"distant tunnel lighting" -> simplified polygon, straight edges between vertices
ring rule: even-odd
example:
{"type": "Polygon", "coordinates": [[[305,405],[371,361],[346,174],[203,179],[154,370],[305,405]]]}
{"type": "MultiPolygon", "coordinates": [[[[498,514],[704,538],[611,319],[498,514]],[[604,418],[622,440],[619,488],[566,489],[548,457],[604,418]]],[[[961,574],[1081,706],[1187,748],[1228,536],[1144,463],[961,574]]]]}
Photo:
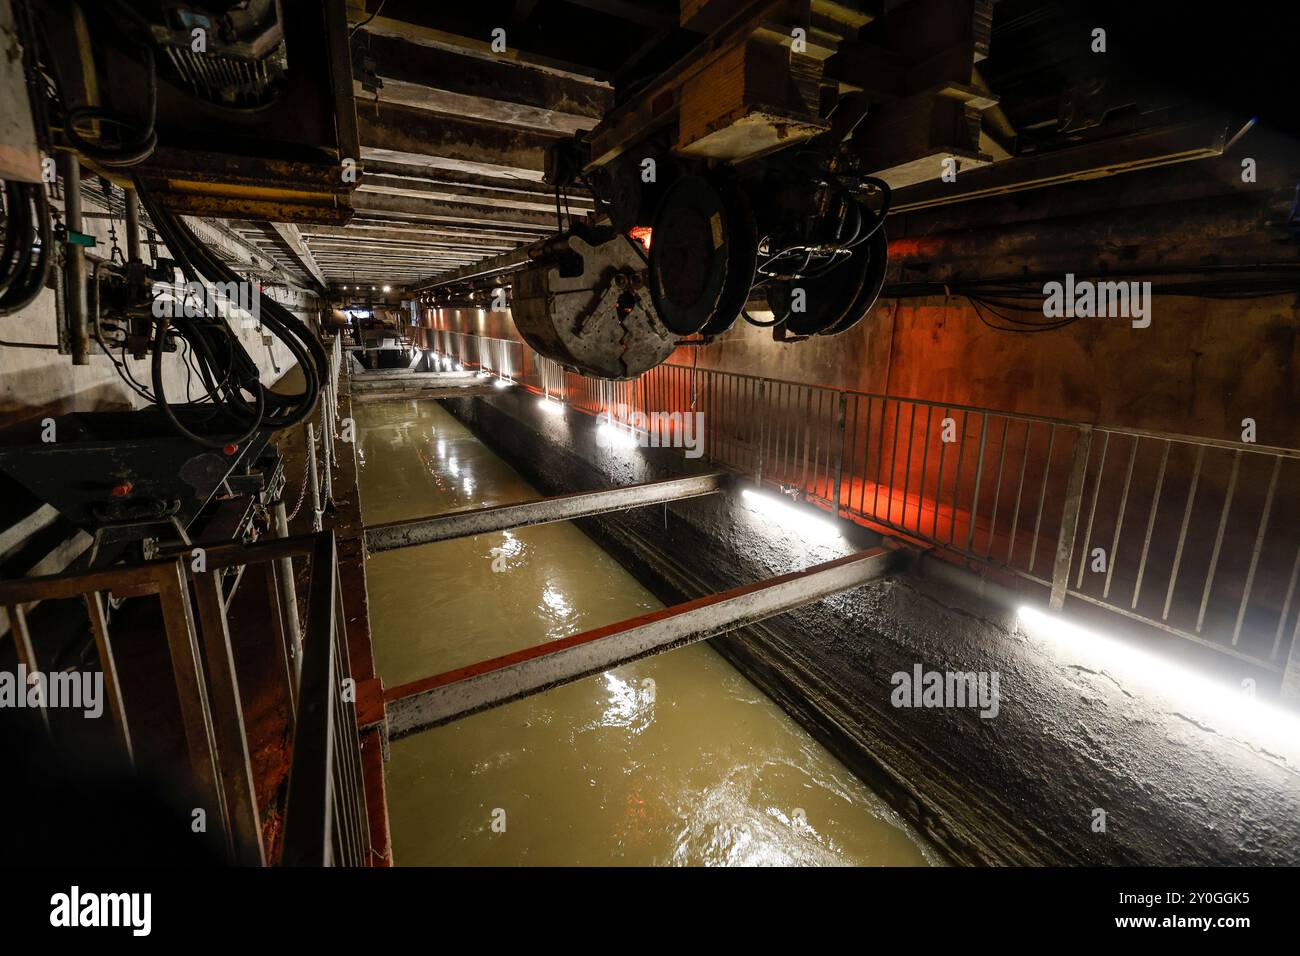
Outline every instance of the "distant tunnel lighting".
{"type": "Polygon", "coordinates": [[[563,410],[563,406],[561,403],[544,396],[538,400],[539,407],[549,414],[560,414],[563,410]]]}
{"type": "Polygon", "coordinates": [[[1104,660],[1106,668],[1121,676],[1127,676],[1148,685],[1156,692],[1171,699],[1177,706],[1234,723],[1239,731],[1252,738],[1265,738],[1276,743],[1281,752],[1295,752],[1300,734],[1300,716],[1239,691],[1224,683],[1210,679],[1176,663],[1151,654],[1124,641],[1078,625],[1059,615],[1051,614],[1030,606],[1020,606],[1017,616],[1027,632],[1070,651],[1088,653],[1104,660]]]}
{"type": "Polygon", "coordinates": [[[762,492],[744,488],[742,498],[752,510],[776,522],[806,535],[835,539],[841,538],[842,534],[834,521],[827,517],[822,517],[813,511],[811,506],[798,507],[778,497],[762,492]]]}
{"type": "Polygon", "coordinates": [[[387,293],[391,292],[391,286],[387,285],[384,285],[382,292],[387,293]]]}

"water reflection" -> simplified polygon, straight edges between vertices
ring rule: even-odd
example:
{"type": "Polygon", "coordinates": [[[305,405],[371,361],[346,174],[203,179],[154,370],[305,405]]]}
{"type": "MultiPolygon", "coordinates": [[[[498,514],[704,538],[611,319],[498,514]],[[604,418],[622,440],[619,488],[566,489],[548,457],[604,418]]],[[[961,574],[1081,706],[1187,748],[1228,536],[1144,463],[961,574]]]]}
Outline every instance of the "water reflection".
{"type": "MultiPolygon", "coordinates": [[[[400,864],[571,865],[650,864],[736,865],[787,864],[926,864],[933,854],[881,801],[708,646],[700,643],[638,662],[392,743],[388,777],[395,860],[400,864]]],[[[577,529],[568,523],[533,527],[375,555],[366,565],[379,673],[390,686],[660,608],[656,599],[577,529]]],[[[536,491],[439,406],[412,402],[358,407],[363,509],[367,524],[536,497],[536,491]]]]}

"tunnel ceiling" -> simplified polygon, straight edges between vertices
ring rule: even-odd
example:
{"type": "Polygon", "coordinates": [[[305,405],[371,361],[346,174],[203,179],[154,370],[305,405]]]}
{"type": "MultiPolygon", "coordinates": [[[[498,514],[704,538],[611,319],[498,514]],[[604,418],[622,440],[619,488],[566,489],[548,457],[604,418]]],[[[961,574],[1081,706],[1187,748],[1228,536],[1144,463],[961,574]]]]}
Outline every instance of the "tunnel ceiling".
{"type": "MultiPolygon", "coordinates": [[[[288,225],[242,222],[230,224],[244,239],[311,285],[405,286],[529,243],[556,231],[556,196],[542,180],[547,147],[559,138],[593,127],[613,104],[615,83],[659,67],[662,60],[700,37],[678,29],[676,0],[645,2],[486,2],[464,5],[372,0],[349,5],[356,100],[364,175],[353,197],[355,215],[347,225],[288,225]],[[510,51],[502,56],[489,50],[493,28],[507,29],[510,51]]],[[[592,210],[591,197],[570,191],[566,208],[578,217],[592,210]]]]}
{"type": "MultiPolygon", "coordinates": [[[[346,0],[362,176],[350,200],[355,211],[346,224],[229,222],[224,225],[274,266],[309,286],[409,289],[557,233],[557,195],[544,180],[549,147],[579,131],[590,131],[616,107],[635,100],[704,41],[708,31],[683,28],[680,0],[482,0],[469,4],[400,0],[346,0]],[[505,52],[492,51],[494,30],[508,34],[505,52]]],[[[1091,31],[1091,9],[1056,0],[980,0],[954,6],[954,15],[925,21],[940,40],[963,23],[989,29],[990,42],[977,43],[975,80],[995,94],[978,130],[980,162],[996,165],[1013,156],[1048,156],[1129,130],[1160,129],[1178,119],[1170,105],[1187,97],[1225,109],[1259,105],[1239,89],[1249,78],[1201,74],[1184,63],[1176,82],[1191,96],[1170,97],[1154,92],[1171,84],[1164,58],[1137,56],[1138,74],[1116,76],[1111,89],[1094,96],[1086,80],[1096,58],[1076,40],[1091,31]]],[[[867,24],[858,40],[829,61],[827,76],[844,84],[843,75],[871,75],[871,65],[897,46],[916,46],[916,19],[890,14],[908,6],[881,0],[817,0],[813,8],[858,11],[867,24]]],[[[1132,20],[1113,40],[1165,37],[1175,49],[1191,45],[1198,23],[1173,24],[1115,1],[1132,20]]],[[[596,207],[588,190],[575,185],[564,197],[565,218],[582,218],[596,207]]],[[[936,150],[905,145],[876,158],[883,169],[936,150]]],[[[925,9],[948,10],[939,0],[925,9]]]]}

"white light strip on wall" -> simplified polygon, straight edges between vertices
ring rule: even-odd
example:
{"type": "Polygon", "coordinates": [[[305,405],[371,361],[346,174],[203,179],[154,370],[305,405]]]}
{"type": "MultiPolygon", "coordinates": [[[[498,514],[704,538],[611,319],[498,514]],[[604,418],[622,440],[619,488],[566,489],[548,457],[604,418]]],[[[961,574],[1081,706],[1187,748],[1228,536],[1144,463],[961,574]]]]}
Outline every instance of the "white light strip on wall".
{"type": "Polygon", "coordinates": [[[1022,606],[1017,610],[1020,623],[1028,634],[1054,644],[1073,657],[1084,656],[1117,679],[1147,686],[1152,694],[1166,697],[1174,706],[1213,722],[1217,733],[1238,735],[1247,739],[1269,741],[1269,749],[1278,754],[1290,754],[1293,759],[1300,756],[1300,714],[1252,696],[1246,689],[1236,690],[1229,685],[1208,678],[1184,666],[1145,651],[1124,640],[1080,626],[1059,615],[1051,614],[1031,606],[1022,606]]]}
{"type": "Polygon", "coordinates": [[[822,517],[813,511],[812,506],[798,507],[782,499],[766,493],[745,488],[742,492],[742,498],[750,509],[768,519],[803,534],[818,537],[832,537],[837,539],[842,537],[842,532],[835,522],[828,517],[822,517]]]}

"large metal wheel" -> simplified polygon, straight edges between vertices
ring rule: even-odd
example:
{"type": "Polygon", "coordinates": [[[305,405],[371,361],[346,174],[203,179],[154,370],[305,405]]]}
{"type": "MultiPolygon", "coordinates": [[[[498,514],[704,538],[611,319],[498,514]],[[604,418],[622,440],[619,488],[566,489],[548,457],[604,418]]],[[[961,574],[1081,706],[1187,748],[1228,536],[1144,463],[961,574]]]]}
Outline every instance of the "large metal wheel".
{"type": "Polygon", "coordinates": [[[754,282],[758,251],[757,225],[749,200],[737,182],[729,178],[717,182],[726,213],[727,243],[727,269],[723,290],[713,314],[699,331],[704,335],[711,336],[721,334],[731,327],[743,311],[754,282]]]}
{"type": "Polygon", "coordinates": [[[822,276],[796,279],[767,286],[766,295],[769,306],[778,320],[784,318],[784,326],[788,333],[799,336],[826,334],[832,329],[849,322],[851,312],[865,285],[870,260],[864,247],[854,250],[847,261],[822,276]]]}
{"type": "Polygon", "coordinates": [[[868,262],[866,279],[858,296],[840,321],[820,334],[835,335],[849,330],[864,318],[874,306],[883,287],[888,263],[888,242],[884,227],[880,226],[865,245],[868,262]]]}
{"type": "Polygon", "coordinates": [[[681,336],[697,333],[714,317],[726,292],[733,216],[723,192],[708,180],[697,176],[688,176],[677,181],[669,190],[655,215],[649,261],[650,292],[658,315],[667,328],[681,336]]]}

